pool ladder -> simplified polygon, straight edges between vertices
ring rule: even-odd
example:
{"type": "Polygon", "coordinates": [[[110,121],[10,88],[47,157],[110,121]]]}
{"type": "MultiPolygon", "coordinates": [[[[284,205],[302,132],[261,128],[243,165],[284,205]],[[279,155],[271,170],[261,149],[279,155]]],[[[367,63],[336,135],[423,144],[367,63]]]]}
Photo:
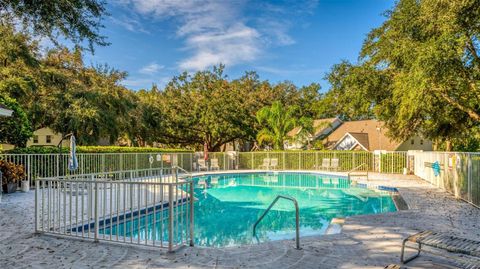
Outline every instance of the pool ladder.
{"type": "Polygon", "coordinates": [[[290,196],[280,195],[278,195],[273,201],[270,205],[259,218],[253,226],[253,236],[256,237],[256,228],[257,226],[270,210],[276,203],[278,200],[283,199],[289,200],[293,202],[295,207],[296,213],[295,218],[296,216],[296,249],[302,249],[300,248],[299,229],[299,210],[298,203],[296,199],[290,196]]]}

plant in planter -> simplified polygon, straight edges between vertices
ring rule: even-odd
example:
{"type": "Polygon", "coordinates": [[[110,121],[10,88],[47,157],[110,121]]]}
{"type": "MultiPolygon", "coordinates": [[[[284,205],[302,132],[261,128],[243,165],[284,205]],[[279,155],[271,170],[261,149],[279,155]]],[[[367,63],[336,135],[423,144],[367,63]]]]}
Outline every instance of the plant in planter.
{"type": "Polygon", "coordinates": [[[0,169],[2,173],[2,187],[4,191],[8,193],[12,193],[16,191],[18,184],[18,182],[24,179],[25,177],[25,171],[23,165],[17,165],[11,162],[3,161],[5,160],[0,160],[0,169]]]}

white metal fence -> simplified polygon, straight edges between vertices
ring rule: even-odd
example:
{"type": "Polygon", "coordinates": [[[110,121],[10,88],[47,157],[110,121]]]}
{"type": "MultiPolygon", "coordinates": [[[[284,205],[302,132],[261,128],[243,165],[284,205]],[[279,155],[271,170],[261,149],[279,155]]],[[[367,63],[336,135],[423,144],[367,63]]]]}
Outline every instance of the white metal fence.
{"type": "MultiPolygon", "coordinates": [[[[217,152],[209,152],[209,159],[206,163],[207,169],[234,170],[266,169],[265,162],[267,158],[269,162],[268,169],[287,170],[319,170],[348,171],[362,164],[362,170],[386,173],[403,173],[404,168],[414,171],[407,163],[407,152],[390,152],[338,151],[272,152],[264,152],[237,152],[233,153],[217,152]]],[[[112,171],[119,171],[149,169],[160,169],[179,166],[189,171],[197,171],[204,168],[198,164],[198,160],[203,158],[203,153],[81,153],[77,155],[79,167],[74,171],[68,170],[68,154],[0,154],[0,159],[24,166],[27,178],[32,184],[36,178],[59,177],[66,175],[81,175],[93,173],[102,173],[112,171]]]]}
{"type": "Polygon", "coordinates": [[[243,152],[231,153],[215,152],[209,153],[210,164],[209,169],[230,170],[272,169],[281,170],[316,170],[339,171],[349,171],[363,164],[361,171],[372,171],[386,173],[403,173],[405,168],[412,170],[408,167],[407,156],[407,152],[377,152],[355,151],[314,151],[292,152],[285,151],[279,152],[273,152],[266,151],[262,152],[243,152]],[[211,167],[212,159],[218,160],[218,167],[211,167]]]}
{"type": "Polygon", "coordinates": [[[453,194],[457,197],[475,205],[480,207],[480,153],[439,152],[414,152],[414,173],[418,176],[434,185],[444,189],[453,194]]]}
{"type": "Polygon", "coordinates": [[[36,178],[57,177],[67,175],[99,173],[114,171],[119,171],[149,169],[161,169],[178,165],[190,171],[193,169],[193,153],[77,153],[78,165],[78,169],[74,171],[68,170],[68,154],[0,154],[0,159],[23,165],[26,173],[27,179],[33,182],[36,178]]]}
{"type": "Polygon", "coordinates": [[[35,181],[35,232],[91,239],[96,241],[100,240],[167,248],[170,252],[177,247],[187,244],[193,245],[194,232],[193,227],[194,220],[193,187],[193,180],[178,180],[176,169],[144,169],[146,170],[98,173],[51,178],[40,178],[35,181]]]}

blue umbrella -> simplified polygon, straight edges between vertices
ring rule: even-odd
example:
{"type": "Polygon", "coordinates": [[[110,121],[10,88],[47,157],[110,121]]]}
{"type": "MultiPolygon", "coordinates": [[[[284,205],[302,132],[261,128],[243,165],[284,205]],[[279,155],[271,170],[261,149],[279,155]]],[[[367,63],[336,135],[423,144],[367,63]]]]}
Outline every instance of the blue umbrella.
{"type": "Polygon", "coordinates": [[[69,170],[72,171],[76,170],[78,167],[78,162],[76,154],[76,141],[74,136],[73,134],[70,138],[70,149],[68,165],[69,170]]]}

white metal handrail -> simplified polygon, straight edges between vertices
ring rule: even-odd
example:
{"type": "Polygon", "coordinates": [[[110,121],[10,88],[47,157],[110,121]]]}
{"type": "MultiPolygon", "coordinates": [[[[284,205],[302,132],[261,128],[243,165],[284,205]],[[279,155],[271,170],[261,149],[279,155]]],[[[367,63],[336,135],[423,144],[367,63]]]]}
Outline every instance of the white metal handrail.
{"type": "Polygon", "coordinates": [[[296,199],[290,196],[281,195],[277,195],[277,196],[270,205],[259,218],[255,223],[253,226],[253,236],[256,236],[256,228],[257,226],[260,222],[266,215],[276,203],[279,199],[284,199],[292,201],[294,204],[296,213],[295,218],[296,216],[296,249],[302,249],[300,248],[299,227],[299,210],[298,203],[296,199]]]}
{"type": "Polygon", "coordinates": [[[366,171],[359,171],[360,168],[367,165],[365,163],[364,164],[363,162],[362,164],[350,170],[347,174],[349,180],[351,179],[351,175],[355,173],[356,172],[363,172],[366,174],[355,174],[358,176],[366,176],[367,178],[367,182],[368,180],[368,170],[366,171]]]}

